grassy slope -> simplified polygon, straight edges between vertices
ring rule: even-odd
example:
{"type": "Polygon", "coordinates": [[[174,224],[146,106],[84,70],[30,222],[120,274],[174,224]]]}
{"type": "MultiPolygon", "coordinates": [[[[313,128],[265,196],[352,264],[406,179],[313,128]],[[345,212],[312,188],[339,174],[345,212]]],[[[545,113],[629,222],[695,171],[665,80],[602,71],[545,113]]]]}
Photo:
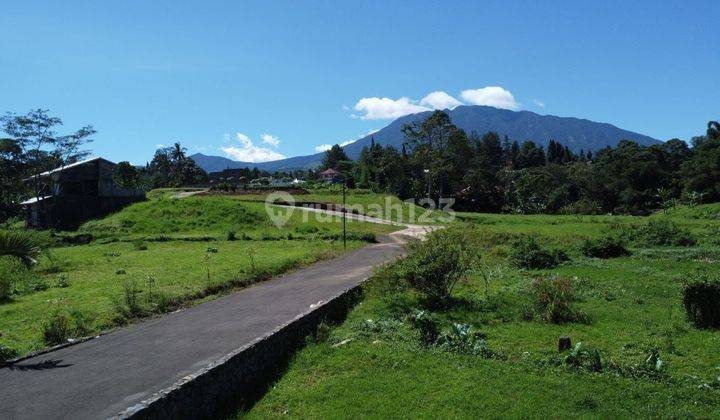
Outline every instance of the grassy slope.
{"type": "Polygon", "coordinates": [[[283,379],[248,413],[251,418],[279,417],[288,414],[295,417],[405,416],[410,417],[551,417],[562,416],[605,417],[716,417],[720,415],[720,389],[712,388],[720,371],[720,333],[694,329],[685,319],[681,301],[682,281],[694,270],[720,275],[720,250],[712,241],[720,204],[672,211],[669,215],[702,236],[700,245],[693,248],[634,248],[632,257],[607,260],[584,258],[576,250],[582,236],[595,236],[615,224],[643,224],[643,218],[608,217],[468,215],[483,232],[475,245],[494,270],[488,295],[481,277],[474,275],[456,289],[457,304],[450,310],[437,314],[446,326],[453,322],[469,323],[487,334],[489,347],[504,354],[507,359],[489,359],[425,349],[414,339],[408,340],[393,334],[362,335],[358,326],[364,320],[401,319],[419,305],[414,293],[402,290],[389,293],[379,279],[368,288],[368,298],[351,312],[347,321],[333,331],[328,343],[312,344],[298,354],[283,379]],[[552,273],[572,278],[581,298],[576,306],[592,316],[592,323],[555,325],[522,320],[524,293],[533,277],[552,273]],[[666,367],[666,379],[604,373],[577,372],[561,363],[555,366],[557,339],[563,334],[600,350],[604,361],[627,367],[641,364],[650,350],[658,348],[666,367]],[[511,268],[506,260],[509,236],[519,233],[537,234],[544,242],[559,244],[571,250],[573,261],[553,270],[528,271],[511,268]],[[347,339],[353,339],[347,344],[332,346],[347,339]]]}
{"type": "MultiPolygon", "coordinates": [[[[340,220],[332,219],[331,223],[319,222],[314,215],[305,221],[301,211],[293,211],[286,225],[278,228],[268,216],[264,204],[256,202],[248,202],[236,197],[210,196],[194,196],[181,199],[165,198],[134,204],[119,212],[102,219],[88,222],[79,230],[99,234],[125,234],[208,235],[223,236],[229,231],[234,231],[238,234],[244,233],[256,239],[263,237],[278,237],[290,232],[303,233],[308,231],[308,225],[326,232],[341,232],[342,226],[340,220]]],[[[392,231],[396,228],[381,225],[358,222],[350,220],[347,225],[350,232],[373,232],[378,233],[392,231]]],[[[277,212],[286,212],[282,209],[272,209],[277,212]]]]}
{"type": "MultiPolygon", "coordinates": [[[[424,224],[442,224],[445,216],[441,211],[430,211],[411,203],[405,202],[393,195],[367,192],[363,190],[359,191],[349,190],[346,196],[346,204],[361,213],[371,216],[391,220],[401,223],[424,224]]],[[[342,194],[334,190],[319,190],[306,194],[293,196],[297,203],[304,202],[342,203],[342,194]]],[[[266,195],[242,195],[235,196],[238,200],[251,201],[265,201],[266,195]]]]}
{"type": "MultiPolygon", "coordinates": [[[[182,199],[167,198],[168,190],[148,194],[155,199],[133,205],[108,217],[86,223],[80,230],[101,238],[89,245],[54,248],[50,250],[51,259],[45,253],[34,271],[34,275],[49,286],[48,290],[16,294],[10,302],[0,304],[0,343],[23,353],[42,348],[42,324],[57,307],[80,311],[92,320],[91,329],[97,331],[111,326],[116,315],[114,301],[121,297],[125,282],[136,282],[148,294],[147,275],[155,277],[154,290],[172,299],[181,299],[222,283],[236,283],[260,273],[277,274],[293,267],[342,253],[342,244],[339,239],[342,228],[341,220],[331,220],[321,223],[312,218],[305,222],[301,212],[294,212],[287,224],[279,228],[272,223],[261,203],[249,203],[226,197],[190,197],[182,199]],[[59,274],[64,276],[70,281],[70,288],[57,287],[59,274]],[[225,241],[227,232],[232,230],[245,240],[225,241]],[[131,241],[144,239],[148,250],[138,250],[131,241]],[[210,257],[211,285],[207,280],[207,266],[203,259],[206,254],[210,257]],[[190,242],[179,239],[205,237],[205,242],[190,242]],[[254,256],[256,270],[252,274],[250,254],[254,256]],[[206,253],[208,247],[217,248],[218,253],[206,253]],[[166,243],[149,240],[159,238],[170,239],[166,243]],[[115,274],[119,270],[124,270],[126,274],[115,274]]],[[[346,224],[351,239],[348,244],[350,249],[362,246],[367,242],[352,240],[398,229],[394,227],[350,221],[346,224]]]]}

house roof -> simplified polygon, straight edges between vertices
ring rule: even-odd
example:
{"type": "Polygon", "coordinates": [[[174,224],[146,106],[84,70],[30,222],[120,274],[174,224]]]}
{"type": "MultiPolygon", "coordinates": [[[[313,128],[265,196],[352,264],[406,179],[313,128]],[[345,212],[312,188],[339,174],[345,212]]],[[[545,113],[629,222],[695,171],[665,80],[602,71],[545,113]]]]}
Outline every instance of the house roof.
{"type": "Polygon", "coordinates": [[[36,203],[36,202],[45,200],[50,198],[53,196],[46,196],[42,197],[38,197],[40,198],[34,197],[20,203],[18,204],[23,205],[28,205],[36,203]]]}
{"type": "Polygon", "coordinates": [[[101,157],[95,157],[89,159],[62,166],[57,168],[34,175],[31,177],[24,180],[26,181],[31,180],[37,177],[43,177],[47,176],[64,171],[64,170],[72,168],[100,160],[107,162],[115,166],[115,163],[101,157]]]}
{"type": "Polygon", "coordinates": [[[321,175],[339,175],[340,173],[340,172],[334,169],[330,168],[326,170],[322,172],[321,171],[321,175]]]}

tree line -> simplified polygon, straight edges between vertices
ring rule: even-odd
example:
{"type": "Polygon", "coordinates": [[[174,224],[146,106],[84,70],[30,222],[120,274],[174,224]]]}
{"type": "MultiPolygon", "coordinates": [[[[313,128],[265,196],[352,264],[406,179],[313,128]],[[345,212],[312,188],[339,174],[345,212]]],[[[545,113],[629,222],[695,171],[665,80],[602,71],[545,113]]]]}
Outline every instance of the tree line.
{"type": "Polygon", "coordinates": [[[382,146],[371,140],[371,145],[363,149],[356,163],[348,159],[341,147],[336,145],[326,152],[322,167],[339,169],[351,186],[396,194],[402,198],[428,198],[451,197],[456,200],[455,209],[474,211],[526,213],[646,214],[654,210],[683,202],[692,203],[720,201],[720,123],[709,121],[705,135],[692,138],[690,146],[682,140],[673,139],[661,144],[646,146],[623,139],[614,147],[607,147],[595,152],[573,152],[567,146],[551,140],[546,148],[530,140],[520,143],[492,132],[467,134],[453,124],[446,112],[436,111],[424,121],[403,127],[405,141],[400,151],[391,146],[382,146]]]}

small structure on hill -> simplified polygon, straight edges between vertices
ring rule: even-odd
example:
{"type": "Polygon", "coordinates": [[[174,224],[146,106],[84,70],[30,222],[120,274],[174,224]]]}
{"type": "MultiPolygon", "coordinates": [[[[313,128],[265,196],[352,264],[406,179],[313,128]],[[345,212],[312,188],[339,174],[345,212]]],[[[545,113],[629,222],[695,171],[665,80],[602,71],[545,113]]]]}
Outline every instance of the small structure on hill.
{"type": "Polygon", "coordinates": [[[332,168],[329,168],[319,174],[321,179],[325,182],[335,184],[342,183],[342,177],[340,172],[332,168]]]}
{"type": "Polygon", "coordinates": [[[102,158],[94,158],[61,167],[35,175],[24,181],[32,185],[39,195],[21,203],[26,213],[26,227],[37,229],[74,229],[87,220],[106,215],[136,201],[145,200],[145,193],[138,189],[124,189],[117,186],[112,175],[116,164],[102,158]]]}

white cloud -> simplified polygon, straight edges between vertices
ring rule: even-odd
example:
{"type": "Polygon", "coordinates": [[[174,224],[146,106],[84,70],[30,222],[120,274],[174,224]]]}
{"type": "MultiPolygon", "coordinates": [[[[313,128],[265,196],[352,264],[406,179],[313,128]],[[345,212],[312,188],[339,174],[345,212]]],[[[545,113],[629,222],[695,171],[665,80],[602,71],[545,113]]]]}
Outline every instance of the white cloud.
{"type": "Polygon", "coordinates": [[[533,102],[538,106],[542,108],[546,107],[545,106],[545,103],[537,99],[533,99],[533,102]]]}
{"type": "Polygon", "coordinates": [[[163,144],[156,144],[155,147],[158,149],[163,148],[166,146],[163,144]]]}
{"type": "MultiPolygon", "coordinates": [[[[315,146],[314,150],[316,151],[314,152],[323,152],[331,149],[333,145],[331,144],[320,144],[322,145],[315,146]]],[[[355,140],[349,140],[338,143],[340,147],[344,147],[357,141],[357,139],[353,139],[355,140]]]]}
{"type": "Polygon", "coordinates": [[[365,113],[359,116],[354,114],[350,117],[366,120],[393,119],[401,117],[406,115],[431,110],[427,107],[418,105],[405,96],[395,100],[385,97],[383,98],[372,97],[368,98],[361,98],[352,109],[365,113]]]}
{"type": "Polygon", "coordinates": [[[484,105],[513,110],[517,110],[520,109],[520,105],[515,99],[511,92],[501,87],[495,86],[489,86],[482,88],[465,90],[461,92],[461,98],[467,102],[476,105],[484,105]]]}
{"type": "Polygon", "coordinates": [[[453,109],[458,106],[463,104],[463,103],[450,95],[443,91],[435,91],[430,93],[420,100],[419,105],[427,107],[436,110],[453,109]]]}
{"type": "Polygon", "coordinates": [[[246,162],[253,162],[253,163],[270,161],[284,159],[286,156],[268,148],[260,147],[256,146],[249,137],[242,133],[236,133],[236,140],[240,143],[239,147],[232,146],[222,147],[219,149],[235,160],[246,162]]]}
{"type": "Polygon", "coordinates": [[[324,152],[331,149],[333,145],[329,144],[320,144],[322,145],[315,146],[314,150],[319,153],[320,152],[324,152]]]}
{"type": "Polygon", "coordinates": [[[262,134],[261,137],[262,142],[270,145],[276,148],[279,146],[280,141],[278,137],[270,135],[271,134],[262,134]]]}

